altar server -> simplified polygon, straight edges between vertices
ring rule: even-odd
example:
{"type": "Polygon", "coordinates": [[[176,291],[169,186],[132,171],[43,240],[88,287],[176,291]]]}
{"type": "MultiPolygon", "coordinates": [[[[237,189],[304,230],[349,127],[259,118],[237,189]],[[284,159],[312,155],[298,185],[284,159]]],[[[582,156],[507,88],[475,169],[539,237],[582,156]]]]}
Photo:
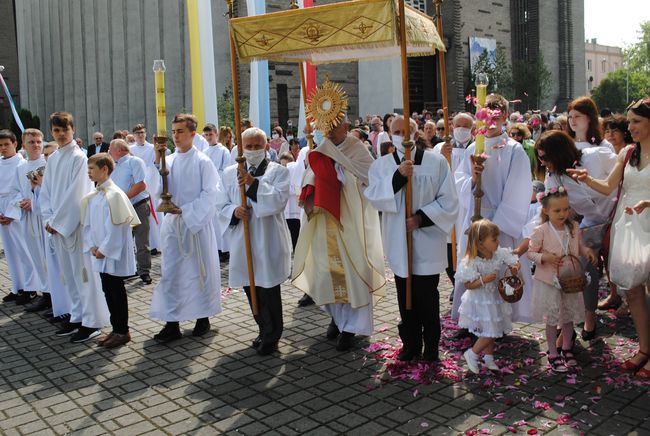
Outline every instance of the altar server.
{"type": "MultiPolygon", "coordinates": [[[[192,145],[197,126],[196,118],[190,114],[177,114],[172,121],[172,136],[177,151],[165,158],[169,174],[169,192],[176,207],[164,216],[161,227],[162,255],[160,283],[154,289],[150,313],[152,318],[166,322],[165,327],[153,338],[164,344],[182,337],[179,325],[181,321],[196,320],[192,336],[202,336],[210,330],[209,317],[221,312],[221,295],[218,257],[213,222],[215,211],[218,175],[210,159],[192,145]]],[[[156,164],[160,162],[160,156],[166,154],[166,144],[157,147],[156,164]]]]}
{"type": "Polygon", "coordinates": [[[280,284],[289,277],[291,265],[291,246],[290,235],[284,217],[284,211],[289,195],[290,174],[286,168],[266,158],[265,148],[267,143],[265,132],[253,126],[242,133],[242,143],[246,160],[246,170],[240,170],[237,164],[230,166],[224,171],[218,197],[219,221],[229,240],[233,242],[231,248],[229,276],[231,287],[243,287],[250,302],[251,297],[244,239],[243,220],[249,220],[250,236],[258,312],[254,317],[259,329],[259,335],[253,342],[253,346],[260,355],[270,354],[276,349],[283,330],[283,322],[280,284]],[[241,205],[240,188],[241,184],[246,187],[247,207],[241,205]]]}

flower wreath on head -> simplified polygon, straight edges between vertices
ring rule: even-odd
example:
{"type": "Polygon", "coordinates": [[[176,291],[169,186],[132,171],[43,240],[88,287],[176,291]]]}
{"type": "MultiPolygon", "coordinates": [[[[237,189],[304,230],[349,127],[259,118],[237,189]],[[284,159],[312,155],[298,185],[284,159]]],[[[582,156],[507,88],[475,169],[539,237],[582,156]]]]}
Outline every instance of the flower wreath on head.
{"type": "Polygon", "coordinates": [[[555,187],[545,190],[545,192],[541,192],[537,193],[536,197],[538,201],[539,202],[540,202],[546,197],[565,193],[567,192],[565,188],[562,186],[558,186],[560,187],[555,187]]]}

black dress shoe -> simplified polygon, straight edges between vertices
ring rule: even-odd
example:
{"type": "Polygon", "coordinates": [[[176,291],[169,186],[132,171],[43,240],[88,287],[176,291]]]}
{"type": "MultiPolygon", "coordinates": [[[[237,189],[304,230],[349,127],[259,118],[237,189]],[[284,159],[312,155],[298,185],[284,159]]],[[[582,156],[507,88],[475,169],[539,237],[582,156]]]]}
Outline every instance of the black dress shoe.
{"type": "Polygon", "coordinates": [[[172,323],[168,322],[165,326],[159,333],[154,336],[154,340],[162,344],[168,343],[175,340],[182,338],[182,335],[180,331],[179,324],[177,323],[172,323]]]}
{"type": "Polygon", "coordinates": [[[32,291],[28,291],[30,292],[19,292],[17,296],[15,301],[16,305],[25,305],[29,303],[35,298],[37,297],[37,293],[32,291]]]}
{"type": "Polygon", "coordinates": [[[10,291],[10,293],[3,297],[2,301],[5,302],[11,302],[16,300],[17,296],[18,295],[10,291]]]}
{"type": "Polygon", "coordinates": [[[417,353],[405,347],[404,346],[400,352],[399,352],[397,356],[397,360],[407,362],[411,361],[416,358],[419,357],[419,353],[417,353]]]}
{"type": "Polygon", "coordinates": [[[201,319],[197,319],[194,329],[193,328],[192,336],[198,337],[202,336],[207,333],[210,329],[210,323],[208,318],[199,318],[201,319]]]}
{"type": "Polygon", "coordinates": [[[340,332],[333,319],[332,319],[327,329],[326,335],[327,339],[332,340],[338,337],[340,333],[340,332]]]}
{"type": "Polygon", "coordinates": [[[277,343],[274,343],[270,344],[260,344],[257,348],[257,354],[261,356],[264,356],[272,354],[273,352],[277,350],[277,343]]]}
{"type": "Polygon", "coordinates": [[[355,335],[354,333],[346,332],[344,330],[340,336],[337,343],[336,350],[339,351],[345,351],[349,350],[352,346],[354,337],[355,335]]]}
{"type": "Polygon", "coordinates": [[[147,273],[143,274],[141,274],[140,277],[142,281],[143,282],[148,285],[152,283],[152,280],[149,274],[147,273]]]}
{"type": "Polygon", "coordinates": [[[584,327],[581,333],[581,338],[585,341],[590,341],[596,338],[596,327],[593,327],[595,328],[591,331],[585,330],[584,327]]]}
{"type": "Polygon", "coordinates": [[[439,361],[439,354],[437,349],[432,348],[428,348],[425,346],[424,352],[422,355],[422,360],[428,362],[435,362],[439,361]]]}
{"type": "Polygon", "coordinates": [[[316,304],[315,303],[314,301],[309,295],[305,294],[299,299],[298,303],[298,307],[305,307],[316,304]]]}
{"type": "Polygon", "coordinates": [[[41,311],[52,307],[51,300],[48,294],[43,294],[42,296],[36,299],[33,303],[29,305],[25,308],[25,312],[32,313],[41,311]]]}

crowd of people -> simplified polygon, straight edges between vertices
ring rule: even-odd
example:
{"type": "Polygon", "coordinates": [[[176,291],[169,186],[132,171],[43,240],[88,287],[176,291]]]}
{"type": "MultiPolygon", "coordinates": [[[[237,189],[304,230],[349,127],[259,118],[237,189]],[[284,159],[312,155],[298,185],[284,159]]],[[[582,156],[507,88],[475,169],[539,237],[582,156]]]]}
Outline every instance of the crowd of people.
{"type": "Polygon", "coordinates": [[[229,286],[245,291],[260,333],[251,345],[261,356],[276,352],[283,330],[281,284],[288,279],[305,294],[298,305],[318,304],[332,317],[326,335],[342,352],[353,346],[355,335],[373,334],[373,304],[386,293],[385,261],[394,274],[401,321],[398,328],[403,347],[397,359],[437,361],[441,334],[438,285],[443,271],[454,284],[452,318],[477,339],[464,355],[468,369],[477,374],[481,365],[496,371],[495,340],[512,332],[514,322],[545,323],[549,366],[558,373],[578,364],[573,354],[577,324],[583,324],[580,338],[586,342],[597,337],[597,310],[619,308],[621,315],[629,311],[639,338],[639,351],[621,364],[639,377],[650,378],[650,323],[647,288],[650,269],[650,118],[650,98],[630,104],[626,115],[600,113],[590,97],[575,98],[566,113],[512,112],[505,97],[491,93],[485,103],[490,115],[486,127],[478,128],[475,113],[451,113],[447,137],[443,111],[415,113],[408,120],[398,114],[369,115],[352,123],[345,119],[327,131],[307,129],[301,137],[289,122],[285,130],[277,123],[267,133],[245,120],[242,124],[243,163],[238,163],[232,128],[206,124],[201,131],[193,114],[177,114],[172,121],[173,152],[164,144],[149,144],[145,125],[137,124],[130,131],[117,131],[108,144],[98,131],[87,148],[76,138],[72,114],[57,111],[49,119],[52,142],[45,143],[42,131],[26,129],[17,153],[18,139],[8,130],[0,131],[0,232],[13,285],[2,301],[25,305],[28,312],[42,311],[59,325],[57,336],[70,336],[72,342],[84,342],[101,335],[101,329],[110,325],[112,330],[97,341],[99,346],[114,348],[129,343],[128,300],[123,280],[133,276],[151,285],[151,256],[162,252],[160,275],[152,294],[150,317],[165,323],[154,339],[164,344],[181,338],[180,322],[195,321],[192,335],[201,336],[210,331],[210,318],[222,312],[220,268],[228,268],[229,286]],[[599,303],[598,290],[602,278],[609,282],[610,295],[599,303]],[[155,210],[166,198],[165,186],[172,199],[164,213],[155,210]],[[482,191],[480,210],[474,211],[477,181],[482,191]],[[484,136],[484,148],[477,150],[476,135],[484,136]]]}

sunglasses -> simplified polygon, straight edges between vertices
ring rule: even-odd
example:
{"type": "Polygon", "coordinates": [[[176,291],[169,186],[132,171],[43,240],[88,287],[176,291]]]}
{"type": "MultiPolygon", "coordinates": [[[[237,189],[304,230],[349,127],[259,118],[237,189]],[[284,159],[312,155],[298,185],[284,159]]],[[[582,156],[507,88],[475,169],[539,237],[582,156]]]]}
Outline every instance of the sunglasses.
{"type": "Polygon", "coordinates": [[[635,102],[630,103],[626,109],[627,110],[634,109],[638,109],[641,105],[645,104],[646,105],[650,105],[650,98],[642,98],[635,102]]]}
{"type": "Polygon", "coordinates": [[[513,132],[515,131],[511,132],[510,136],[513,137],[518,136],[522,136],[524,135],[520,132],[513,132]]]}

